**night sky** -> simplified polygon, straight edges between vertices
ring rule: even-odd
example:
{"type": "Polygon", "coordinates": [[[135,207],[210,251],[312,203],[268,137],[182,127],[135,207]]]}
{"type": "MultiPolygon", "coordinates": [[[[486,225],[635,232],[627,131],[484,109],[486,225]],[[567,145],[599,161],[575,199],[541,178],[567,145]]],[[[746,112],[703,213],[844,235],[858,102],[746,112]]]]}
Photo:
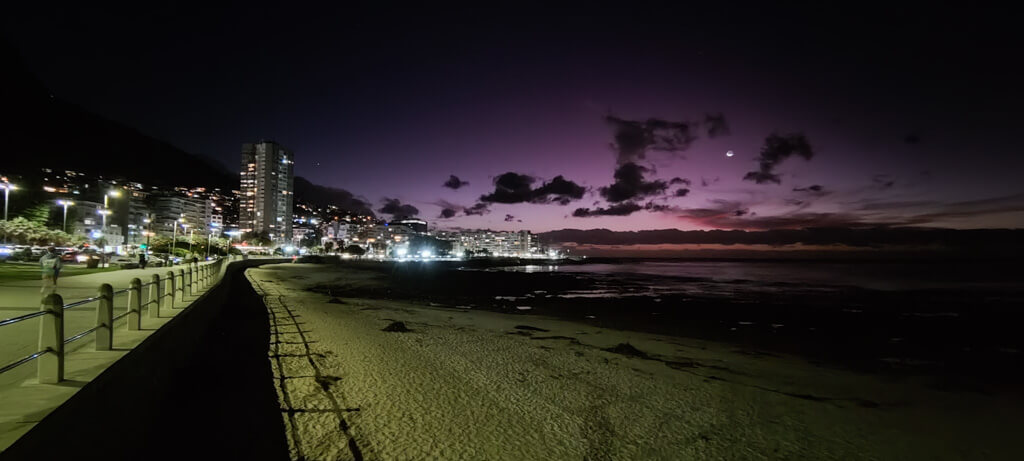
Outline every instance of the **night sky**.
{"type": "Polygon", "coordinates": [[[549,230],[565,228],[654,229],[763,229],[817,226],[907,225],[965,228],[1024,227],[1024,158],[1019,147],[1023,81],[1012,13],[995,9],[934,10],[858,4],[843,9],[799,3],[782,6],[583,6],[559,9],[436,10],[391,6],[387,10],[271,8],[246,3],[229,7],[144,5],[147,11],[80,7],[22,6],[4,15],[4,36],[55,95],[192,152],[210,155],[236,170],[242,142],[273,138],[296,154],[296,174],[319,184],[346,189],[386,211],[412,211],[442,227],[549,230]]]}

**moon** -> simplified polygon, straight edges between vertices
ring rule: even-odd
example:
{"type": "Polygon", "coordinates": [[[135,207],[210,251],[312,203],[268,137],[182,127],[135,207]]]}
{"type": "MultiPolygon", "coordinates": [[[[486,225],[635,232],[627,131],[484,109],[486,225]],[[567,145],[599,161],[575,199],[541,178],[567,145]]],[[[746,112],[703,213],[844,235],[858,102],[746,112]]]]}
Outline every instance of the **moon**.
{"type": "Polygon", "coordinates": [[[726,156],[728,157],[732,157],[734,156],[734,152],[731,150],[730,150],[726,152],[726,156]]]}

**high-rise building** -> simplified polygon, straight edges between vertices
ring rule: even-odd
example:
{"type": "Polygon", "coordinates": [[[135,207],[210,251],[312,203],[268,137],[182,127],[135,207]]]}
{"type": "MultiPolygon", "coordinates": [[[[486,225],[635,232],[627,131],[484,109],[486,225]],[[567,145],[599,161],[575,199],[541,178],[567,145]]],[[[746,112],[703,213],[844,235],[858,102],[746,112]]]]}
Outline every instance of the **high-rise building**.
{"type": "Polygon", "coordinates": [[[241,194],[239,206],[239,230],[243,232],[267,232],[276,243],[290,241],[292,237],[293,181],[293,171],[294,159],[293,154],[277,143],[270,141],[262,141],[258,143],[247,143],[242,145],[241,166],[241,194]]]}
{"type": "Polygon", "coordinates": [[[212,220],[212,205],[210,201],[202,198],[169,193],[164,195],[154,196],[152,202],[153,222],[151,228],[153,232],[164,236],[183,235],[183,229],[191,229],[203,236],[209,231],[212,220]]]}

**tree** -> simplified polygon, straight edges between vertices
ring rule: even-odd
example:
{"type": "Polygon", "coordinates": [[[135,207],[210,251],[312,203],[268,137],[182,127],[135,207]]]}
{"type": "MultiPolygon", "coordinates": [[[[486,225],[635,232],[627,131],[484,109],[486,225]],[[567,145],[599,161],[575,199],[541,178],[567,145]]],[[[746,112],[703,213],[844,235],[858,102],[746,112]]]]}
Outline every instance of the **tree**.
{"type": "Polygon", "coordinates": [[[247,232],[241,236],[241,240],[246,243],[253,246],[268,246],[272,244],[272,241],[270,237],[268,232],[264,231],[259,232],[247,232]]]}
{"type": "Polygon", "coordinates": [[[299,244],[300,247],[307,248],[313,248],[319,245],[320,239],[317,232],[309,232],[304,235],[299,244]]]}
{"type": "Polygon", "coordinates": [[[344,248],[344,253],[349,254],[355,256],[361,256],[365,254],[366,250],[361,247],[357,245],[350,245],[344,248]]]}
{"type": "Polygon", "coordinates": [[[326,241],[323,246],[324,250],[325,253],[329,253],[333,250],[334,246],[334,242],[330,241],[326,241]]]}
{"type": "Polygon", "coordinates": [[[48,245],[63,246],[72,245],[82,242],[83,238],[79,236],[73,236],[58,230],[53,230],[46,228],[44,224],[31,221],[23,217],[19,217],[6,221],[0,221],[0,235],[4,235],[7,240],[17,244],[34,245],[48,245]]]}

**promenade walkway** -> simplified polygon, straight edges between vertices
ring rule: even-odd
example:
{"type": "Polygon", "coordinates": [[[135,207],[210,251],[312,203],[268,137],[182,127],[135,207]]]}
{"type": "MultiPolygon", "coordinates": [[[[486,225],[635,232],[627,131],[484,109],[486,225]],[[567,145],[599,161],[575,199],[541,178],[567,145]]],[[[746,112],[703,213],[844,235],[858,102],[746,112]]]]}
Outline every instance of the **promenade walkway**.
{"type": "MultiPolygon", "coordinates": [[[[158,318],[150,318],[145,307],[141,319],[141,330],[128,331],[126,318],[115,321],[112,351],[95,351],[95,333],[65,346],[65,381],[58,384],[37,384],[37,366],[34,360],[0,375],[0,451],[4,450],[45,416],[71,397],[80,389],[174,317],[207,290],[200,290],[175,300],[172,309],[166,301],[158,318]]],[[[100,285],[106,283],[111,285],[115,291],[127,288],[133,278],[138,278],[146,284],[155,273],[164,281],[170,269],[176,274],[187,265],[171,267],[117,270],[63,278],[59,282],[56,293],[62,296],[65,304],[96,296],[100,285]]],[[[0,328],[0,367],[38,351],[41,317],[0,328]]],[[[41,280],[0,281],[0,320],[19,316],[40,310],[41,299],[41,280]]],[[[97,302],[64,311],[65,338],[96,326],[97,302]]],[[[128,304],[127,292],[114,297],[114,317],[126,312],[128,304]]],[[[148,287],[143,289],[142,300],[147,300],[148,287]]]]}
{"type": "MultiPolygon", "coordinates": [[[[120,348],[135,347],[117,354],[81,351],[69,357],[69,366],[80,362],[85,355],[112,354],[106,361],[119,359],[95,377],[75,378],[62,385],[37,385],[27,379],[22,388],[69,388],[73,396],[54,410],[42,412],[30,424],[35,426],[8,445],[0,445],[0,461],[32,459],[176,460],[189,459],[288,459],[287,442],[267,355],[270,336],[266,309],[243,273],[248,267],[286,261],[281,259],[252,259],[228,264],[223,278],[186,309],[177,311],[172,319],[160,319],[164,325],[135,346],[114,345],[120,348]],[[167,438],[171,433],[183,436],[167,438]]],[[[15,389],[0,387],[0,409],[10,400],[10,392],[15,389]]],[[[139,342],[119,328],[114,334],[128,343],[139,342]]],[[[81,374],[96,375],[86,366],[77,368],[81,374]]]]}

